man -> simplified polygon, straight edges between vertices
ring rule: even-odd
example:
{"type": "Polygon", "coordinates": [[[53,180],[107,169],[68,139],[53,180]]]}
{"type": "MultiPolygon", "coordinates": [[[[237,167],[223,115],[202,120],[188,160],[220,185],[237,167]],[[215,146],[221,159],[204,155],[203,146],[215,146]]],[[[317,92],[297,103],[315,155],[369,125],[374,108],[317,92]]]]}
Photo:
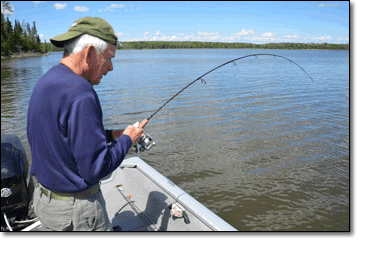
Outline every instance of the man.
{"type": "Polygon", "coordinates": [[[136,144],[143,132],[143,127],[146,121],[139,127],[129,126],[123,130],[113,131],[104,129],[100,103],[93,85],[98,85],[104,75],[113,70],[111,59],[114,58],[117,38],[111,26],[102,18],[85,17],[75,21],[67,32],[50,40],[56,46],[65,48],[64,56],[59,64],[50,69],[36,84],[30,99],[27,120],[27,132],[32,158],[31,174],[35,176],[39,183],[36,188],[34,195],[34,209],[45,230],[109,230],[110,222],[106,211],[105,202],[100,189],[99,181],[114,171],[122,162],[131,146],[136,144]]]}

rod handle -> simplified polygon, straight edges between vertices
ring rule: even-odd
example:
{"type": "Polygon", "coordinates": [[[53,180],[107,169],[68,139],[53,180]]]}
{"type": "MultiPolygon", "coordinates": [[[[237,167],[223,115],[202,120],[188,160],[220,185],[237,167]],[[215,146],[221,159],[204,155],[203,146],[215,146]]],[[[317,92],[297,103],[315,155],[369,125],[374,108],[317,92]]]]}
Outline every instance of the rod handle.
{"type": "Polygon", "coordinates": [[[140,128],[144,128],[145,126],[148,122],[148,120],[146,119],[142,121],[139,126],[140,128]]]}

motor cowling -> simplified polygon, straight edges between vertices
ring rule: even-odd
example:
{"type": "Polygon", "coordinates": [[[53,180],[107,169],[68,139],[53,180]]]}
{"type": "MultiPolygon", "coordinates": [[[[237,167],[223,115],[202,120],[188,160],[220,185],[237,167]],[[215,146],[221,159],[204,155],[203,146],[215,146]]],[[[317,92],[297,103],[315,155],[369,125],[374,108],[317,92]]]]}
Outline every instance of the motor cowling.
{"type": "Polygon", "coordinates": [[[22,145],[20,140],[17,136],[9,134],[1,134],[1,206],[2,218],[4,212],[9,216],[17,214],[21,211],[26,211],[27,213],[29,200],[28,189],[28,184],[30,177],[28,170],[29,166],[25,150],[22,145]]]}

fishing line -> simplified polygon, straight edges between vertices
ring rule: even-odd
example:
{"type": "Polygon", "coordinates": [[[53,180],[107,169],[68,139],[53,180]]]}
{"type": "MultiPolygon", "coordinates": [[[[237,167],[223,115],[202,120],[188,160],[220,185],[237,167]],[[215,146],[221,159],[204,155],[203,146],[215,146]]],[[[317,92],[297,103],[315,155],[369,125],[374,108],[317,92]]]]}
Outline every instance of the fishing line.
{"type": "Polygon", "coordinates": [[[273,54],[250,54],[252,55],[248,55],[231,60],[218,66],[202,75],[187,85],[179,91],[168,100],[161,106],[148,118],[141,124],[143,124],[143,128],[147,123],[154,116],[164,107],[171,101],[186,89],[194,83],[200,79],[202,83],[206,84],[206,82],[203,78],[203,77],[216,70],[232,62],[235,66],[236,65],[235,61],[243,59],[249,57],[253,57],[254,55],[257,59],[257,56],[272,56],[281,58],[286,60],[294,64],[300,68],[304,73],[306,73],[311,80],[314,81],[310,75],[299,65],[290,59],[287,58],[279,55],[273,54]]]}

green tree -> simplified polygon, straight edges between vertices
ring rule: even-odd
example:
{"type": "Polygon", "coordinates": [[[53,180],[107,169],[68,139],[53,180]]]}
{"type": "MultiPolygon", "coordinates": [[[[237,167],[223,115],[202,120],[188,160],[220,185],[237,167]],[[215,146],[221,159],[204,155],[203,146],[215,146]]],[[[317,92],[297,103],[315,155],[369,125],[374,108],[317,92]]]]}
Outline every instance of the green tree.
{"type": "Polygon", "coordinates": [[[36,25],[34,20],[33,22],[33,26],[31,30],[31,36],[33,39],[34,43],[37,43],[37,37],[38,35],[36,25]]]}
{"type": "Polygon", "coordinates": [[[5,36],[5,19],[3,13],[1,13],[1,39],[2,41],[5,36]]]}
{"type": "Polygon", "coordinates": [[[47,43],[45,38],[44,43],[45,50],[44,48],[44,53],[48,53],[48,48],[47,43]]]}
{"type": "Polygon", "coordinates": [[[1,1],[2,8],[1,17],[1,55],[9,56],[14,53],[29,52],[29,51],[42,53],[43,51],[47,52],[49,48],[45,40],[45,48],[43,48],[40,37],[39,37],[35,21],[33,21],[33,25],[31,28],[29,23],[25,23],[25,20],[22,24],[16,19],[13,27],[8,16],[5,21],[5,15],[12,14],[13,10],[7,1],[1,1]]]}

